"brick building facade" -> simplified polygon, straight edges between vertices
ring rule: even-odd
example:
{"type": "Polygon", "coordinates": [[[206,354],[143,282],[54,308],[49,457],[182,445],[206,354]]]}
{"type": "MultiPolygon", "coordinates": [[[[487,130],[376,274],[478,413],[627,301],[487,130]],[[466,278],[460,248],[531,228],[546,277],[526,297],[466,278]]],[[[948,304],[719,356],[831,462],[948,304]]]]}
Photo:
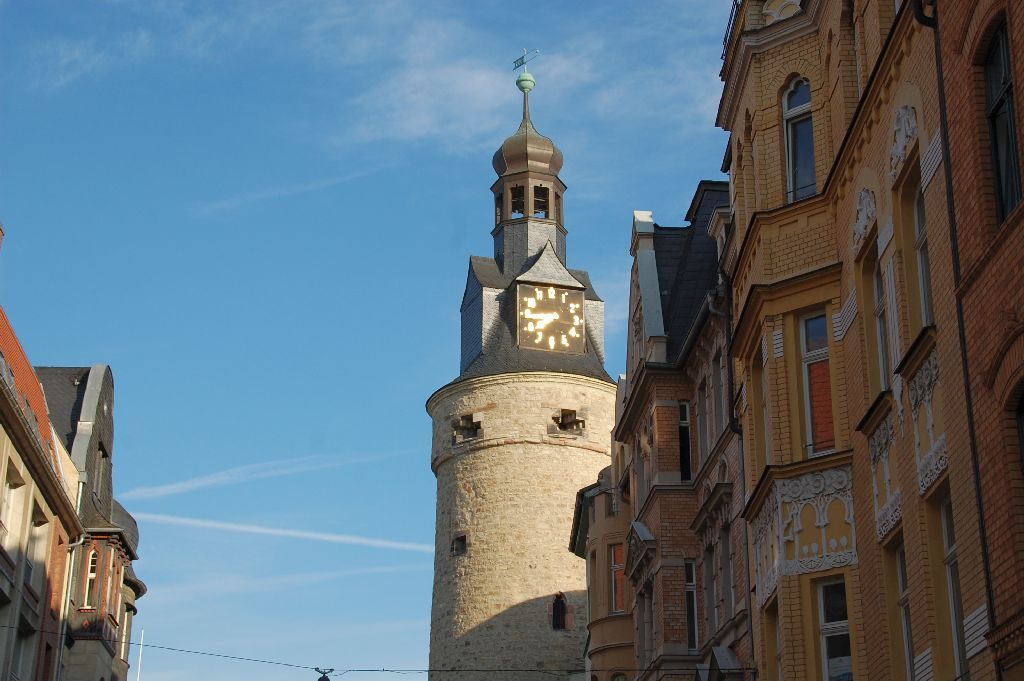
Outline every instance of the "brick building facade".
{"type": "Polygon", "coordinates": [[[1024,260],[1024,210],[1021,199],[1021,134],[1024,124],[1014,85],[1024,82],[1024,9],[1018,1],[994,0],[961,3],[944,0],[938,4],[936,31],[940,37],[942,65],[941,76],[946,115],[950,189],[954,198],[954,252],[957,259],[950,282],[956,294],[956,311],[964,328],[968,380],[966,405],[972,418],[973,451],[984,522],[987,576],[992,606],[988,641],[992,648],[1003,680],[1024,680],[1024,595],[1019,587],[1024,581],[1024,476],[1022,470],[1024,431],[1024,293],[1021,283],[1024,260]]]}

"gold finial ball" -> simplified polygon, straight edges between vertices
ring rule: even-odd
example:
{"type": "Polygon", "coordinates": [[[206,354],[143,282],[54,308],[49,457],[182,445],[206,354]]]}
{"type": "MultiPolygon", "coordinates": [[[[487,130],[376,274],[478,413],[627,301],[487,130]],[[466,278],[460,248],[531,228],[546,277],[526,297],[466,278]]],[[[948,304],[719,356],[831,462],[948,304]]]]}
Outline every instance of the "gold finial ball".
{"type": "Polygon", "coordinates": [[[529,72],[525,70],[517,77],[516,84],[518,89],[524,93],[527,93],[533,89],[536,83],[535,79],[529,72]]]}

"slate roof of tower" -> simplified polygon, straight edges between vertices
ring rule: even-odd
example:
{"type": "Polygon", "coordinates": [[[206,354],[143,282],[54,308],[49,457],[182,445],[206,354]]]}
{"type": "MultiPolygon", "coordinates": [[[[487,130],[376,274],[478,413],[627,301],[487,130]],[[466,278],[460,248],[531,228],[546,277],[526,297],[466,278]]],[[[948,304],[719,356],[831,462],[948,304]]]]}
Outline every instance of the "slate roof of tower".
{"type": "MultiPolygon", "coordinates": [[[[581,354],[554,352],[519,347],[516,341],[515,305],[501,305],[504,309],[502,323],[498,324],[496,334],[484,343],[484,352],[477,356],[455,381],[483,376],[517,372],[546,371],[586,376],[609,382],[613,382],[594,351],[593,329],[587,328],[589,351],[581,354]]],[[[470,269],[484,288],[508,291],[520,273],[502,272],[493,258],[470,256],[470,269]]],[[[586,272],[582,270],[568,269],[569,274],[584,287],[584,299],[601,302],[586,272]]],[[[542,254],[538,254],[524,265],[523,272],[528,272],[542,254]]]]}
{"type": "Polygon", "coordinates": [[[90,371],[90,367],[34,367],[43,386],[51,421],[66,450],[70,453],[79,418],[86,389],[88,376],[90,371]]]}
{"type": "Polygon", "coordinates": [[[718,265],[716,242],[706,231],[715,209],[728,204],[728,183],[703,181],[687,216],[691,221],[688,227],[663,227],[655,224],[654,246],[656,254],[664,327],[668,337],[667,356],[671,361],[678,355],[707,293],[716,286],[718,265]]]}

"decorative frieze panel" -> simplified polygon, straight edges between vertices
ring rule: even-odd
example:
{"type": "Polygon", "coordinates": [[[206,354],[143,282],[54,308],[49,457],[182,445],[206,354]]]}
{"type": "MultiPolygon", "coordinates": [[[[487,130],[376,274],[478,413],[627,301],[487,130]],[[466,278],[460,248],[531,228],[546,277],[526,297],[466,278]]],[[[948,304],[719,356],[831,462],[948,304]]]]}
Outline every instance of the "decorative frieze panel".
{"type": "Polygon", "coordinates": [[[945,433],[936,434],[934,402],[935,391],[939,378],[939,368],[937,355],[934,348],[907,384],[913,424],[915,452],[918,468],[919,493],[923,495],[948,467],[948,457],[945,433]]]}
{"type": "Polygon", "coordinates": [[[871,190],[865,188],[860,191],[858,198],[857,215],[853,227],[853,236],[852,251],[854,258],[858,255],[862,244],[865,237],[872,224],[876,221],[877,215],[875,196],[871,190]]]}
{"type": "Polygon", "coordinates": [[[888,535],[902,520],[902,499],[900,490],[893,489],[889,460],[895,438],[895,434],[891,411],[884,418],[869,438],[869,447],[871,464],[872,482],[876,527],[876,535],[879,541],[888,535]]]}
{"type": "Polygon", "coordinates": [[[762,16],[766,26],[771,24],[779,20],[796,14],[800,10],[801,0],[767,0],[764,4],[762,10],[762,16]]]}
{"type": "Polygon", "coordinates": [[[894,113],[894,140],[891,152],[890,171],[890,178],[894,183],[899,175],[907,156],[908,151],[916,140],[918,132],[916,114],[916,110],[908,105],[903,105],[894,113]]]}
{"type": "Polygon", "coordinates": [[[626,559],[626,573],[636,583],[640,583],[644,571],[650,564],[654,556],[656,541],[653,535],[644,523],[637,521],[632,521],[627,538],[628,553],[626,559]]]}
{"type": "Polygon", "coordinates": [[[842,467],[806,473],[796,478],[775,480],[761,511],[754,518],[755,547],[759,606],[775,591],[779,575],[800,575],[855,564],[857,560],[853,505],[851,467],[842,467]]]}

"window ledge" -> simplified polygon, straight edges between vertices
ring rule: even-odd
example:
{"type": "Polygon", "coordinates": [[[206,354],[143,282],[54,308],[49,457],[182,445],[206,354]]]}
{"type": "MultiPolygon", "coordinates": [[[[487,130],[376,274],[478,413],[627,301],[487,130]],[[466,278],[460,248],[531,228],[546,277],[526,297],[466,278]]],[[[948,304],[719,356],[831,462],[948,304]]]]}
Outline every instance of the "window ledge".
{"type": "Polygon", "coordinates": [[[893,369],[893,373],[906,377],[916,371],[917,366],[927,357],[929,352],[935,346],[935,324],[923,327],[911,343],[903,356],[893,369]]]}

